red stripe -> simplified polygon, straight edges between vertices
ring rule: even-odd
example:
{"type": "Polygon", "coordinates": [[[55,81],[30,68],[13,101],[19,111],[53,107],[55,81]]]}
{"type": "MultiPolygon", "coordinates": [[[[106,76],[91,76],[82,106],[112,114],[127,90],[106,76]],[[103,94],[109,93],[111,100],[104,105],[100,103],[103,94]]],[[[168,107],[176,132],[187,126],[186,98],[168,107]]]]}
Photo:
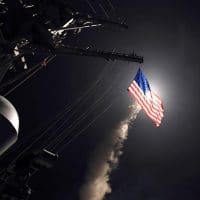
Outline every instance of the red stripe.
{"type": "Polygon", "coordinates": [[[152,99],[146,99],[146,100],[148,103],[152,108],[154,110],[157,112],[163,112],[163,110],[160,104],[156,104],[152,99]]]}
{"type": "Polygon", "coordinates": [[[139,104],[144,110],[148,117],[152,119],[156,124],[160,124],[162,122],[160,120],[155,117],[155,116],[151,114],[152,113],[148,111],[148,108],[146,104],[144,103],[143,102],[140,96],[140,93],[139,95],[131,88],[133,87],[129,87],[129,89],[130,93],[134,96],[139,104]]]}
{"type": "Polygon", "coordinates": [[[158,125],[162,122],[159,121],[149,114],[149,113],[146,109],[146,108],[142,103],[139,98],[134,92],[131,88],[130,91],[130,92],[134,97],[139,104],[143,109],[148,117],[154,121],[157,126],[160,126],[158,125]]]}
{"type": "Polygon", "coordinates": [[[158,103],[154,101],[155,100],[151,98],[151,99],[146,98],[146,97],[143,92],[137,84],[136,82],[133,83],[134,85],[138,90],[144,99],[144,100],[148,102],[149,106],[155,108],[155,110],[159,112],[159,113],[163,113],[163,109],[161,104],[159,103],[158,105],[158,103]]]}
{"type": "Polygon", "coordinates": [[[161,106],[162,105],[158,105],[156,104],[152,101],[150,101],[149,104],[152,111],[158,114],[159,114],[159,116],[163,117],[163,110],[161,106]]]}
{"type": "Polygon", "coordinates": [[[161,108],[161,110],[163,110],[162,105],[162,101],[158,100],[157,96],[154,95],[156,94],[151,91],[151,96],[153,101],[155,105],[159,105],[161,108]]]}
{"type": "Polygon", "coordinates": [[[145,104],[149,113],[160,120],[161,120],[161,117],[159,117],[160,110],[159,112],[157,112],[151,108],[152,106],[152,102],[148,102],[146,97],[143,93],[140,88],[137,84],[138,83],[133,82],[135,83],[131,84],[132,89],[140,96],[142,101],[143,101],[143,104],[145,104]]]}
{"type": "Polygon", "coordinates": [[[145,101],[144,103],[140,97],[139,97],[137,93],[134,92],[136,91],[132,91],[136,94],[133,96],[135,96],[141,105],[148,117],[149,117],[154,121],[157,123],[161,123],[160,119],[161,121],[161,119],[157,117],[158,116],[153,113],[151,112],[150,111],[148,107],[149,106],[145,104],[145,101]]]}
{"type": "Polygon", "coordinates": [[[157,97],[158,100],[162,103],[163,100],[153,91],[151,91],[154,96],[157,97]]]}
{"type": "Polygon", "coordinates": [[[151,92],[153,96],[156,100],[157,101],[160,103],[158,104],[162,104],[163,101],[162,100],[154,91],[151,91],[151,92]]]}
{"type": "Polygon", "coordinates": [[[133,82],[129,88],[129,92],[133,95],[144,110],[148,117],[149,117],[155,122],[158,127],[161,122],[161,120],[163,116],[163,113],[162,102],[161,100],[154,92],[152,96],[153,96],[152,100],[147,99],[143,92],[134,80],[133,82]]]}

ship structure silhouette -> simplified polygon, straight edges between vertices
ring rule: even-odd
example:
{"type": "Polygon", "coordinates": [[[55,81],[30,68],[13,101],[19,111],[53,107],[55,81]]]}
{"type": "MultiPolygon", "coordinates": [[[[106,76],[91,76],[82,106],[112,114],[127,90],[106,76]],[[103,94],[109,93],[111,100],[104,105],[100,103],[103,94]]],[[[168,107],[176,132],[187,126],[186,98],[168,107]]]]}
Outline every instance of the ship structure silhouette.
{"type": "MultiPolygon", "coordinates": [[[[65,114],[76,106],[93,87],[89,88],[87,92],[69,107],[64,108],[39,134],[30,134],[26,137],[18,139],[20,134],[19,123],[20,123],[18,114],[14,106],[9,101],[7,96],[13,93],[19,87],[33,76],[37,75],[38,72],[45,67],[58,55],[74,55],[106,59],[108,61],[112,61],[116,60],[140,63],[143,63],[143,57],[139,56],[134,53],[124,53],[122,52],[101,50],[92,48],[72,45],[68,43],[68,38],[77,38],[84,31],[93,30],[101,28],[113,27],[121,29],[126,29],[129,27],[115,15],[115,8],[111,0],[97,1],[84,0],[86,10],[82,10],[73,2],[77,1],[53,0],[0,0],[0,103],[0,122],[1,126],[0,151],[0,199],[21,200],[26,200],[30,198],[32,191],[29,185],[29,181],[35,173],[44,168],[50,168],[59,158],[59,154],[64,148],[90,126],[88,125],[79,132],[67,138],[63,127],[57,136],[54,134],[48,134],[53,127],[62,125],[65,114]]],[[[91,123],[94,123],[109,107],[108,105],[91,123]]],[[[76,127],[76,123],[72,123],[71,128],[76,127]]],[[[80,116],[80,120],[85,116],[80,116]]],[[[89,113],[93,108],[87,111],[89,113]]]]}

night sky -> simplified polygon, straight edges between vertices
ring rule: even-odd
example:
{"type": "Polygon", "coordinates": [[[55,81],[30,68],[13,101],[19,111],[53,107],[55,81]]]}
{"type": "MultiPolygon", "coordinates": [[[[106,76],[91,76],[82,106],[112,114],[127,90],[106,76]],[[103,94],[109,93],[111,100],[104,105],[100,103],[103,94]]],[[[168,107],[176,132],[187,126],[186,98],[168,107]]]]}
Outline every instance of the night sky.
{"type": "MultiPolygon", "coordinates": [[[[88,46],[110,50],[114,48],[121,52],[130,52],[134,51],[139,55],[144,56],[144,64],[121,62],[108,62],[101,59],[71,56],[59,56],[46,68],[8,97],[16,107],[21,118],[21,129],[24,134],[28,134],[35,128],[40,126],[47,120],[53,117],[67,105],[73,103],[78,98],[103,74],[104,77],[99,86],[90,95],[77,112],[77,116],[83,112],[109,87],[113,85],[112,89],[101,104],[82,124],[77,131],[83,127],[108,105],[116,99],[111,109],[72,143],[60,154],[60,158],[53,168],[42,171],[35,175],[31,182],[33,190],[32,200],[41,199],[56,200],[79,199],[79,192],[87,172],[88,163],[97,147],[127,114],[129,106],[133,101],[126,90],[140,66],[148,78],[152,88],[164,99],[165,117],[160,127],[156,128],[143,112],[140,112],[129,133],[128,139],[125,143],[118,167],[111,173],[111,181],[112,193],[105,197],[109,200],[187,200],[195,200],[200,199],[200,142],[199,127],[200,111],[199,107],[200,93],[199,83],[200,71],[199,57],[200,47],[200,29],[199,22],[200,18],[198,1],[174,0],[163,1],[153,0],[129,0],[121,1],[117,0],[112,2],[116,8],[116,15],[124,19],[129,26],[129,30],[101,29],[83,31],[73,43],[80,46],[88,46]]],[[[83,9],[85,4],[83,0],[78,0],[79,6],[83,9]]]]}

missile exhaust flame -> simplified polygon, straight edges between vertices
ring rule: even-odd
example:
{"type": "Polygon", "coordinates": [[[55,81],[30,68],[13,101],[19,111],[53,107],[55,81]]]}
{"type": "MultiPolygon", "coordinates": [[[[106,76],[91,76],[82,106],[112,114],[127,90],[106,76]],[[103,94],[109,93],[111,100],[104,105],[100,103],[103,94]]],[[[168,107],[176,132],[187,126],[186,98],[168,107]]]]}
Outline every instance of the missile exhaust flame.
{"type": "Polygon", "coordinates": [[[129,113],[127,117],[119,123],[119,125],[104,142],[100,144],[99,148],[95,153],[89,164],[88,172],[87,173],[85,182],[82,187],[80,191],[80,200],[103,200],[106,194],[113,192],[110,185],[110,175],[112,170],[116,168],[119,162],[119,157],[123,152],[122,150],[124,143],[128,136],[128,131],[132,124],[136,118],[141,108],[137,103],[132,104],[134,105],[129,106],[129,113]]]}

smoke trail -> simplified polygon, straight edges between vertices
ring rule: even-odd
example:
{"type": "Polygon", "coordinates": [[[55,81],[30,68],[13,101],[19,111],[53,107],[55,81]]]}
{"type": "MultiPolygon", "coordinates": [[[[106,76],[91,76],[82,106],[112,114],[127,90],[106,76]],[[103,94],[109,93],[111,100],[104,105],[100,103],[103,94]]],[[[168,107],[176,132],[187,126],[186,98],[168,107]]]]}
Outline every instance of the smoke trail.
{"type": "Polygon", "coordinates": [[[106,194],[111,193],[111,189],[109,181],[110,181],[110,175],[113,169],[116,168],[119,161],[119,157],[122,153],[123,142],[127,139],[128,135],[128,130],[132,123],[136,118],[141,108],[138,104],[134,103],[133,105],[129,106],[129,113],[127,117],[122,121],[121,121],[119,125],[105,141],[101,144],[99,148],[95,153],[90,163],[88,171],[85,182],[80,191],[80,200],[103,200],[106,194]]]}

